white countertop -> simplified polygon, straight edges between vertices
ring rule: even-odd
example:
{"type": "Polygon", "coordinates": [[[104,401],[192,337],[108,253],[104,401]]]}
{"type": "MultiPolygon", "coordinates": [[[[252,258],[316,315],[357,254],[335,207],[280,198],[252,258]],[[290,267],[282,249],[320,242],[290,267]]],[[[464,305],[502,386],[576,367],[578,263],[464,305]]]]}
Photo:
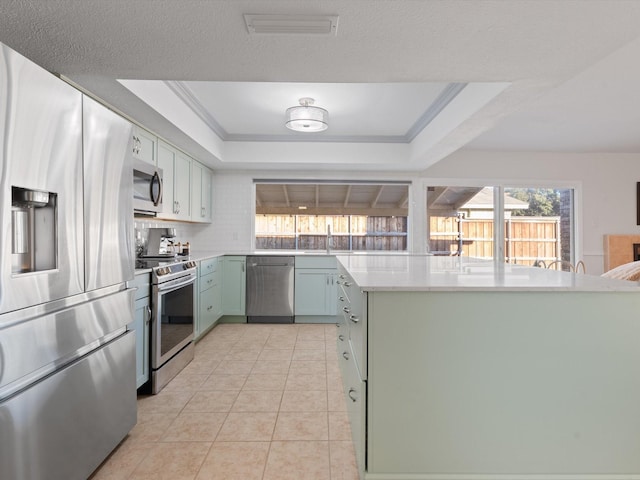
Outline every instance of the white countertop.
{"type": "Polygon", "coordinates": [[[640,283],[608,279],[588,274],[563,272],[534,267],[498,263],[465,257],[428,256],[424,255],[337,255],[338,260],[349,272],[359,287],[366,291],[581,291],[590,292],[613,291],[640,292],[640,283]]]}

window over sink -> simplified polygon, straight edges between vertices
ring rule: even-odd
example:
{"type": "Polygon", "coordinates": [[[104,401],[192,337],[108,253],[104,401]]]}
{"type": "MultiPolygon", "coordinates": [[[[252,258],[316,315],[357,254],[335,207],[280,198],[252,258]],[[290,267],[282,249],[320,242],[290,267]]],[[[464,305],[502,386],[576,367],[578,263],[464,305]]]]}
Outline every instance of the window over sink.
{"type": "Polygon", "coordinates": [[[408,183],[400,182],[312,182],[256,181],[255,249],[326,251],[329,244],[331,251],[407,251],[408,183]]]}

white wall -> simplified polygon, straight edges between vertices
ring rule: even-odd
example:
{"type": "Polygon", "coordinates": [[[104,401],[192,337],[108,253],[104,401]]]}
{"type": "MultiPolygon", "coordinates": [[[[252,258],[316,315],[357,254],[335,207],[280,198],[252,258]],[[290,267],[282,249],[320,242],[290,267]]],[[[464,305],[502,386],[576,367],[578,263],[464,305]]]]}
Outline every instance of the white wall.
{"type": "Polygon", "coordinates": [[[636,182],[640,180],[640,154],[566,154],[544,153],[460,151],[424,171],[425,182],[429,184],[429,179],[448,178],[486,180],[488,185],[497,180],[535,184],[578,184],[577,215],[579,248],[578,253],[587,265],[587,273],[600,274],[603,270],[603,234],[639,234],[640,228],[636,223],[636,182]]]}
{"type": "Polygon", "coordinates": [[[603,273],[603,234],[638,234],[640,227],[636,225],[636,181],[640,181],[640,155],[625,154],[554,154],[459,151],[418,175],[414,173],[334,172],[321,171],[287,172],[214,172],[214,216],[212,226],[190,227],[194,248],[232,252],[253,249],[254,178],[303,179],[336,179],[409,180],[413,182],[411,201],[411,215],[409,221],[411,250],[418,253],[424,251],[425,239],[425,201],[424,188],[440,179],[447,180],[451,179],[477,181],[488,185],[499,181],[534,185],[577,186],[578,255],[587,263],[587,272],[595,274],[603,273]]]}

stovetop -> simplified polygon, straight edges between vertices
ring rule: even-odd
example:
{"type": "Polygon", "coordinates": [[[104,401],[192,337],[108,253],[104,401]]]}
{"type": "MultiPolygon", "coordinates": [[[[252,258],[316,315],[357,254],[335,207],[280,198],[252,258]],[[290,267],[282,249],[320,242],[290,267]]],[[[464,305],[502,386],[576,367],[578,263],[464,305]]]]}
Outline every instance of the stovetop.
{"type": "Polygon", "coordinates": [[[186,274],[195,273],[197,263],[193,260],[189,260],[189,256],[176,256],[178,257],[160,258],[137,258],[135,268],[138,269],[152,269],[153,277],[159,281],[163,281],[175,278],[186,274]]]}

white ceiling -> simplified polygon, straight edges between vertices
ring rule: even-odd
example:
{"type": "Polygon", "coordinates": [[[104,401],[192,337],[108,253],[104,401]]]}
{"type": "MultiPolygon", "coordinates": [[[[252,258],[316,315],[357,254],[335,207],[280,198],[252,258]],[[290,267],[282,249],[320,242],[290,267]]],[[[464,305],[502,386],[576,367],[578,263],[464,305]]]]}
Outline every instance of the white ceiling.
{"type": "Polygon", "coordinates": [[[518,0],[420,0],[252,0],[82,0],[0,0],[0,40],[49,70],[63,76],[215,168],[316,169],[422,170],[459,148],[593,152],[640,152],[640,124],[636,107],[640,74],[640,2],[633,0],[518,0]],[[338,15],[339,21],[336,36],[249,35],[243,14],[275,14],[338,15]],[[329,109],[330,129],[310,140],[283,129],[284,108],[296,104],[301,95],[315,97],[319,106],[329,109]],[[468,84],[424,130],[419,122],[447,84],[468,84]],[[160,81],[155,84],[139,83],[131,91],[116,79],[160,81]]]}

